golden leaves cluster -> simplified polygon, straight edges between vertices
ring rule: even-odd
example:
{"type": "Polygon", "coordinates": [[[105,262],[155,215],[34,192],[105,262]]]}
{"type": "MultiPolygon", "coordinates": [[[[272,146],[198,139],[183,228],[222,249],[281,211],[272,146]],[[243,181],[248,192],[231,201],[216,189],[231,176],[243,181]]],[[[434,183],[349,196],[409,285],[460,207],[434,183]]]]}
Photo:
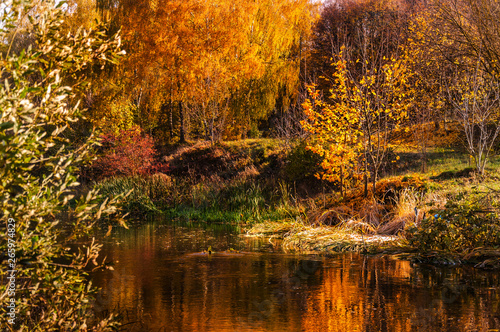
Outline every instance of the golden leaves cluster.
{"type": "MultiPolygon", "coordinates": [[[[334,182],[338,182],[344,187],[354,183],[364,174],[369,177],[367,164],[369,152],[373,150],[372,145],[379,145],[389,146],[388,132],[397,129],[408,117],[409,109],[413,106],[414,92],[410,84],[412,75],[411,71],[407,63],[407,54],[403,54],[398,58],[392,57],[384,58],[384,64],[378,67],[374,66],[367,60],[362,66],[371,70],[364,70],[362,74],[357,80],[348,67],[348,63],[344,56],[345,48],[342,47],[336,62],[332,63],[336,70],[333,77],[333,83],[328,102],[323,100],[314,85],[308,87],[309,97],[303,105],[307,120],[301,122],[306,131],[312,134],[312,138],[308,148],[324,158],[322,163],[323,173],[316,176],[334,182]]],[[[354,64],[361,63],[359,59],[354,64]]]]}

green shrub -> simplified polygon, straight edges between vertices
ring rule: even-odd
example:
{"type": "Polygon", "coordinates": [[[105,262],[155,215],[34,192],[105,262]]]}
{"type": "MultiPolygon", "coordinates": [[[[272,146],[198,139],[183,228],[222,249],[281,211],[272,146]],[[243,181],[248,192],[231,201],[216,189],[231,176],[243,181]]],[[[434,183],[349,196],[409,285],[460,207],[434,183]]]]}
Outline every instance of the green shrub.
{"type": "Polygon", "coordinates": [[[494,206],[487,204],[482,196],[461,194],[448,201],[443,211],[436,211],[434,215],[424,219],[418,225],[410,227],[407,231],[408,243],[423,252],[427,251],[440,250],[452,252],[467,252],[475,248],[482,247],[496,247],[500,246],[500,227],[499,214],[493,211],[494,206]]]}
{"type": "Polygon", "coordinates": [[[296,181],[311,177],[315,175],[321,169],[319,165],[321,164],[322,158],[316,154],[306,148],[308,143],[304,140],[305,141],[301,141],[293,147],[291,151],[288,155],[285,168],[285,175],[288,180],[292,181],[296,181]]]}
{"type": "Polygon", "coordinates": [[[63,84],[63,79],[70,79],[73,89],[86,82],[84,73],[93,65],[104,66],[107,61],[96,59],[114,59],[119,47],[119,39],[107,40],[103,31],[80,32],[70,36],[60,30],[66,11],[55,7],[54,1],[17,1],[11,2],[1,9],[0,44],[15,43],[17,36],[27,35],[37,42],[16,54],[0,53],[0,162],[0,197],[1,205],[0,220],[3,225],[12,225],[1,237],[0,252],[9,254],[7,259],[2,259],[1,275],[3,280],[12,275],[7,270],[15,269],[16,292],[7,296],[9,284],[0,284],[0,314],[2,318],[2,330],[35,331],[110,331],[117,325],[112,316],[99,320],[92,316],[92,300],[96,291],[86,279],[88,269],[103,265],[97,261],[100,245],[86,241],[95,223],[117,212],[116,199],[102,200],[94,190],[81,197],[75,197],[75,189],[79,184],[75,175],[78,166],[85,160],[94,142],[90,141],[78,148],[73,147],[65,134],[69,123],[77,121],[79,113],[74,90],[63,84]],[[7,315],[8,306],[15,302],[15,319],[7,315]]]}

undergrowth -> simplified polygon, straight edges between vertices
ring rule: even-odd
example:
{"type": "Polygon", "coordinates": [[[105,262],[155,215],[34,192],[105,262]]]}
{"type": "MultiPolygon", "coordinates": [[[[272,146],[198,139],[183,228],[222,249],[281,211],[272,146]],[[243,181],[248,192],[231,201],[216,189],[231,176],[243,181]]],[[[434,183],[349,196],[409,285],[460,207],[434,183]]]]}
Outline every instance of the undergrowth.
{"type": "Polygon", "coordinates": [[[436,250],[454,252],[467,253],[477,248],[484,247],[498,247],[500,250],[500,226],[498,208],[498,201],[491,196],[478,193],[470,194],[463,192],[455,196],[450,198],[446,204],[444,209],[434,211],[435,215],[430,215],[417,224],[414,225],[407,230],[407,235],[410,245],[415,247],[420,251],[429,251],[436,250]]]}
{"type": "Polygon", "coordinates": [[[106,179],[97,185],[101,192],[109,196],[114,196],[132,190],[124,208],[137,218],[152,213],[162,213],[170,219],[180,219],[188,221],[198,221],[213,222],[217,221],[250,223],[274,220],[281,220],[294,219],[304,211],[291,193],[289,186],[283,182],[275,183],[271,182],[257,183],[243,179],[224,180],[215,176],[200,182],[194,182],[189,179],[177,178],[171,178],[165,175],[156,174],[152,176],[119,177],[106,179]]]}

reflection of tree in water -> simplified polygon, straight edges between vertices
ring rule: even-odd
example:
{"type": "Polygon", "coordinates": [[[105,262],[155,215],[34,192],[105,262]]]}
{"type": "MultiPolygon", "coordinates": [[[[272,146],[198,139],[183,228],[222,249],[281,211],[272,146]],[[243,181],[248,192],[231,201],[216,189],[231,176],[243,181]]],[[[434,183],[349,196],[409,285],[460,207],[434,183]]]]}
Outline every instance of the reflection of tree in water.
{"type": "Polygon", "coordinates": [[[118,309],[128,322],[137,322],[126,326],[128,331],[162,330],[187,331],[377,331],[460,331],[499,328],[498,316],[499,309],[498,278],[497,274],[465,268],[439,268],[420,265],[412,266],[409,262],[383,258],[369,258],[353,254],[338,255],[331,258],[250,251],[262,244],[262,240],[234,236],[234,230],[223,230],[145,225],[138,229],[116,235],[111,246],[103,254],[116,261],[115,271],[105,271],[94,279],[98,285],[104,288],[96,304],[97,310],[118,309]],[[206,250],[209,245],[217,252],[232,248],[243,251],[243,254],[198,255],[192,253],[206,250]]]}
{"type": "Polygon", "coordinates": [[[387,258],[377,259],[362,258],[358,261],[342,260],[340,268],[324,270],[324,282],[309,299],[309,309],[303,320],[303,330],[312,331],[347,331],[352,330],[369,331],[461,331],[490,329],[500,327],[497,317],[499,305],[498,288],[492,293],[485,287],[498,286],[498,275],[463,268],[449,269],[420,266],[411,266],[409,262],[391,260],[387,258]]]}

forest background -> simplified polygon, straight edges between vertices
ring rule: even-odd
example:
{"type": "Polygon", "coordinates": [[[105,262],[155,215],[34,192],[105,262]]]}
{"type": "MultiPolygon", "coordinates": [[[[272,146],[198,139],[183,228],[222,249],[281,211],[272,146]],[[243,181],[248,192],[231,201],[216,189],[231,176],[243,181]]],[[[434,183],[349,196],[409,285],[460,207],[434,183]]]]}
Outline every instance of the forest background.
{"type": "Polygon", "coordinates": [[[136,129],[153,138],[157,147],[198,140],[214,142],[263,137],[308,138],[308,146],[323,158],[323,178],[340,182],[341,192],[356,178],[363,177],[376,183],[383,163],[388,161],[388,153],[394,150],[398,134],[411,131],[420,151],[424,171],[426,149],[433,137],[424,127],[432,121],[437,128],[448,120],[457,123],[465,136],[465,148],[472,158],[477,171],[482,175],[498,134],[498,128],[495,124],[498,90],[496,83],[497,59],[495,24],[492,20],[497,5],[495,1],[440,1],[436,3],[413,1],[335,1],[322,4],[305,1],[257,1],[249,4],[219,1],[202,2],[150,1],[77,1],[68,3],[69,16],[66,22],[68,33],[106,21],[110,36],[120,30],[126,56],[116,68],[105,70],[90,67],[92,83],[81,95],[87,121],[80,124],[81,138],[92,128],[97,128],[105,135],[121,136],[124,132],[136,129]]]}

